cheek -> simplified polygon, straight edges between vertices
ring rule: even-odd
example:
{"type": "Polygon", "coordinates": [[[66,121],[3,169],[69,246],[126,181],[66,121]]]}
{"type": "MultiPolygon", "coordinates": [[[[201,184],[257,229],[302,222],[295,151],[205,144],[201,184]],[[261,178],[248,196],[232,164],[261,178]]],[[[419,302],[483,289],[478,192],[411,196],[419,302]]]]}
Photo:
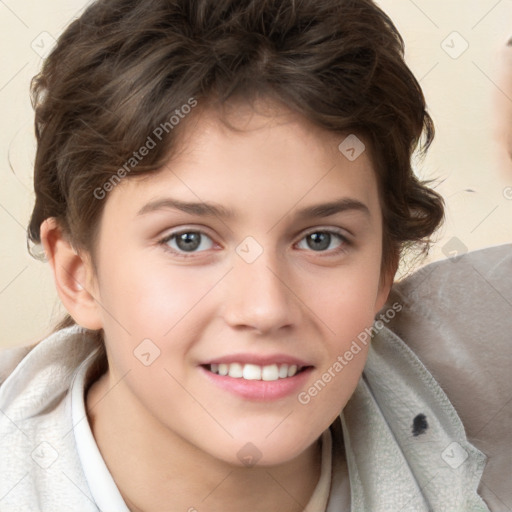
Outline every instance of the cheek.
{"type": "Polygon", "coordinates": [[[315,301],[317,311],[321,312],[326,328],[326,346],[328,354],[325,366],[321,369],[323,380],[329,389],[325,396],[332,394],[327,401],[344,406],[355,387],[362,373],[366,360],[371,337],[371,329],[375,316],[376,301],[379,293],[380,259],[376,258],[372,265],[362,264],[340,272],[338,280],[333,280],[322,297],[318,297],[315,301]]]}
{"type": "Polygon", "coordinates": [[[126,258],[114,268],[105,269],[101,290],[101,299],[109,314],[105,315],[106,326],[118,330],[120,323],[133,337],[162,339],[171,335],[174,330],[179,330],[182,324],[186,324],[192,314],[200,320],[202,315],[196,315],[204,306],[204,299],[222,277],[222,269],[207,269],[203,271],[184,266],[170,265],[160,262],[150,265],[145,261],[126,258]]]}
{"type": "Polygon", "coordinates": [[[373,322],[376,311],[376,305],[379,294],[380,260],[373,265],[365,265],[351,266],[340,271],[337,276],[330,280],[322,293],[314,298],[315,307],[336,340],[335,347],[340,350],[366,328],[370,326],[373,322]]]}

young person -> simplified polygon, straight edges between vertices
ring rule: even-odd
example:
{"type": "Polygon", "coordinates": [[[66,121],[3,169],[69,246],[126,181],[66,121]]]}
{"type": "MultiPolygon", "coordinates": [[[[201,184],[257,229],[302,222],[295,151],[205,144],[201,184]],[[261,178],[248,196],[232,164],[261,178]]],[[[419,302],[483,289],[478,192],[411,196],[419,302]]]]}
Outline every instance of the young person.
{"type": "Polygon", "coordinates": [[[43,245],[61,299],[70,315],[51,337],[2,361],[0,510],[166,511],[271,510],[290,511],[489,510],[476,491],[486,457],[468,441],[455,408],[417,357],[385,325],[401,311],[400,301],[384,308],[402,252],[412,244],[425,244],[443,218],[442,199],[411,172],[411,156],[424,134],[427,149],[434,131],[419,84],[403,61],[403,41],[388,17],[371,1],[194,0],[98,0],[64,32],[33,84],[38,144],[34,177],[36,201],[29,229],[30,240],[43,245]]]}

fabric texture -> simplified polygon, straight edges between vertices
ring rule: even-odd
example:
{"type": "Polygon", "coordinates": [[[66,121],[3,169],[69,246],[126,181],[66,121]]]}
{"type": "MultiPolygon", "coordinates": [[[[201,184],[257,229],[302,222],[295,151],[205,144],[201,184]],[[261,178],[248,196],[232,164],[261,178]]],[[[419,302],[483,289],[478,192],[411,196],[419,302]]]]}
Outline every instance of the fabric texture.
{"type": "Polygon", "coordinates": [[[71,396],[69,392],[71,379],[79,363],[90,353],[92,346],[89,338],[79,329],[70,329],[51,336],[36,346],[21,361],[0,387],[0,511],[11,512],[77,510],[82,512],[97,512],[97,508],[90,494],[76,450],[71,413],[71,396]]]}
{"type": "Polygon", "coordinates": [[[489,510],[476,491],[485,465],[485,456],[467,441],[463,426],[455,410],[442,390],[416,356],[389,329],[383,328],[372,342],[363,376],[342,414],[343,431],[348,461],[352,499],[352,512],[386,512],[394,510],[413,512],[483,512],[489,510]],[[429,425],[424,433],[415,437],[413,433],[414,418],[422,413],[429,425]]]}
{"type": "Polygon", "coordinates": [[[404,308],[387,324],[414,352],[426,366],[448,396],[463,422],[469,441],[489,457],[480,484],[479,493],[494,512],[512,512],[512,243],[476,251],[426,266],[394,286],[388,303],[400,302],[404,308]]]}

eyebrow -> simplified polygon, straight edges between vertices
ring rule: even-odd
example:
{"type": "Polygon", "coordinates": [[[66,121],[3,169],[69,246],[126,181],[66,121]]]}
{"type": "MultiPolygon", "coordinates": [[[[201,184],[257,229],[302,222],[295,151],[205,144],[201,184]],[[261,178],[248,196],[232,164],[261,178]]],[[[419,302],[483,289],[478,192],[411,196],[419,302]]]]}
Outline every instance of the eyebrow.
{"type": "MultiPolygon", "coordinates": [[[[137,213],[138,216],[164,209],[176,209],[192,215],[203,216],[218,217],[224,219],[231,219],[236,216],[235,212],[215,203],[195,202],[186,202],[171,198],[163,198],[151,202],[143,206],[137,213]]],[[[346,211],[359,211],[368,216],[370,216],[369,208],[362,202],[352,198],[340,198],[340,199],[325,203],[309,206],[297,211],[294,216],[299,219],[328,217],[346,211]]]]}

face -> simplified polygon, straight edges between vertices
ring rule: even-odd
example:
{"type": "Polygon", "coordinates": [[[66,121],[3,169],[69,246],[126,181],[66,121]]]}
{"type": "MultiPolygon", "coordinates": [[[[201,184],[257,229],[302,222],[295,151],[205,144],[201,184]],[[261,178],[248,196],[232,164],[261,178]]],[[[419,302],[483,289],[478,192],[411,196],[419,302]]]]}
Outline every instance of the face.
{"type": "Polygon", "coordinates": [[[340,359],[363,330],[372,325],[374,315],[383,305],[389,289],[380,286],[382,220],[375,174],[367,151],[351,162],[337,147],[345,138],[313,127],[288,111],[276,109],[261,114],[241,105],[237,111],[237,133],[218,121],[216,113],[205,111],[187,127],[180,152],[155,174],[126,179],[109,194],[100,225],[96,255],[95,295],[104,332],[112,382],[119,382],[125,407],[137,412],[137,422],[149,430],[190,445],[220,460],[239,465],[245,453],[261,458],[260,464],[278,464],[292,459],[311,446],[338,415],[353,392],[366,362],[367,346],[339,368],[340,359]]]}

